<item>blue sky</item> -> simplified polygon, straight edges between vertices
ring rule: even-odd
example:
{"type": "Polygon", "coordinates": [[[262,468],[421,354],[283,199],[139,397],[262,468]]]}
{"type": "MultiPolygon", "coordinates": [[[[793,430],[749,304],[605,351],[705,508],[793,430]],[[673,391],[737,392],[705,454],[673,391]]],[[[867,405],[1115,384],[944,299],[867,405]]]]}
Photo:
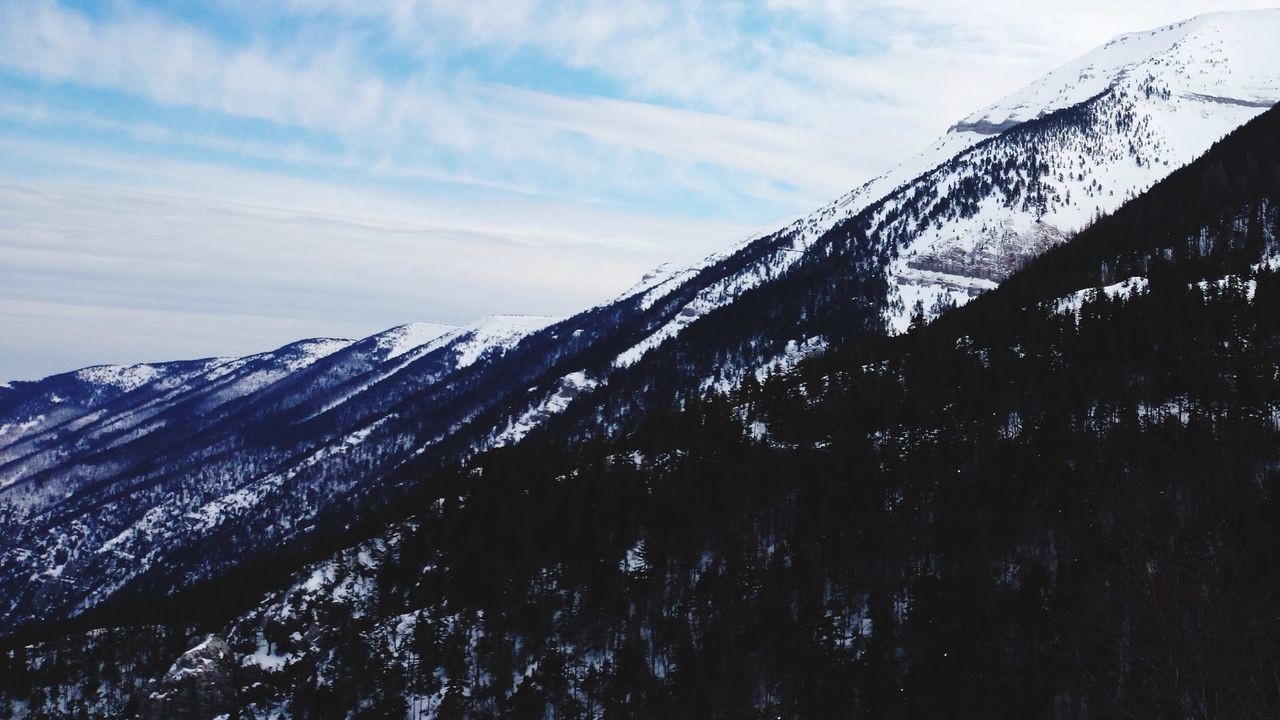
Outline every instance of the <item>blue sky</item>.
{"type": "Polygon", "coordinates": [[[0,379],[26,379],[86,365],[253,353],[305,336],[359,336],[414,319],[462,324],[493,313],[566,314],[609,299],[661,262],[686,263],[821,204],[923,148],[952,122],[1114,36],[1218,8],[1207,2],[1077,2],[1051,8],[1017,3],[817,0],[614,2],[602,0],[356,0],[109,2],[17,0],[0,5],[0,379]]]}

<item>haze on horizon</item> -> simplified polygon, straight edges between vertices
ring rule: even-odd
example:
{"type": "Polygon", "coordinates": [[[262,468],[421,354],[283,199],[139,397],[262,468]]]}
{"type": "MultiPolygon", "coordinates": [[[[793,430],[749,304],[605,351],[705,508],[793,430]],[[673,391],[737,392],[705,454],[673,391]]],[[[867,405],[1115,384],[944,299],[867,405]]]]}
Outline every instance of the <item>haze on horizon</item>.
{"type": "Polygon", "coordinates": [[[731,2],[626,3],[523,0],[315,0],[268,4],[231,0],[194,9],[189,2],[21,2],[0,6],[0,380],[29,379],[89,365],[248,354],[314,335],[360,337],[410,320],[464,324],[497,313],[567,315],[618,294],[660,262],[687,263],[828,201],[917,152],[959,119],[1120,33],[1148,29],[1208,11],[1270,6],[1275,2],[1083,2],[1044,7],[994,2],[769,0],[756,6],[731,2]]]}

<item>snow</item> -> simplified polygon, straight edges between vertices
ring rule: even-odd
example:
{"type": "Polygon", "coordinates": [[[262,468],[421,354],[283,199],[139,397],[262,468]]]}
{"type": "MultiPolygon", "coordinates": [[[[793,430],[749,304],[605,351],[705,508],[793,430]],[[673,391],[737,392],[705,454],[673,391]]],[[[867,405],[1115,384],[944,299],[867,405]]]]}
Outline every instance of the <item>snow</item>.
{"type": "Polygon", "coordinates": [[[146,364],[138,364],[126,366],[97,366],[83,369],[75,372],[75,376],[78,380],[92,384],[112,386],[127,392],[152,382],[163,374],[162,369],[154,365],[146,364]]]}
{"type": "Polygon", "coordinates": [[[816,240],[840,222],[857,214],[884,196],[984,139],[980,133],[958,131],[947,134],[920,153],[815,212],[797,218],[773,233],[758,233],[723,251],[714,253],[695,265],[678,270],[663,265],[646,275],[641,283],[624,293],[623,299],[642,291],[641,309],[647,309],[701,271],[772,235],[786,240],[779,248],[741,273],[709,283],[666,324],[619,355],[614,361],[614,367],[623,368],[635,364],[648,352],[674,337],[699,318],[717,308],[731,303],[747,291],[779,276],[802,259],[816,240]]]}
{"type": "Polygon", "coordinates": [[[813,336],[802,341],[790,340],[782,351],[770,359],[752,367],[737,367],[721,366],[719,376],[705,379],[700,387],[704,391],[710,390],[721,393],[728,393],[738,386],[748,373],[753,374],[757,380],[763,382],[771,372],[789,372],[798,366],[803,360],[825,353],[829,346],[825,337],[813,336]]]}
{"type": "MultiPolygon", "coordinates": [[[[207,478],[197,476],[205,469],[197,462],[191,472],[179,477],[179,492],[140,494],[138,506],[116,524],[60,528],[56,537],[77,547],[79,561],[66,573],[79,579],[84,572],[96,578],[68,603],[68,608],[89,608],[167,558],[176,545],[196,546],[221,526],[257,521],[276,509],[283,493],[292,492],[292,481],[304,472],[323,483],[322,491],[336,494],[351,489],[343,486],[364,477],[357,472],[330,471],[330,467],[353,468],[366,457],[392,456],[412,450],[411,439],[379,427],[397,415],[379,415],[370,421],[355,422],[295,457],[250,458],[246,467],[229,474],[216,464],[207,478]]],[[[182,403],[206,414],[229,401],[256,393],[352,345],[352,340],[322,339],[301,341],[271,352],[230,360],[220,359],[176,365],[101,366],[84,370],[76,380],[105,388],[154,390],[139,403],[108,411],[88,410],[68,400],[50,418],[76,430],[78,442],[90,447],[111,447],[144,436],[163,426],[156,416],[182,403]],[[74,405],[79,415],[66,421],[67,407],[74,405]]],[[[375,337],[371,359],[378,363],[364,379],[404,367],[423,354],[436,349],[448,352],[442,373],[473,364],[494,348],[505,348],[554,321],[550,317],[500,316],[463,329],[425,323],[400,326],[375,337]]],[[[72,497],[87,480],[74,476],[37,486],[34,492],[15,497],[31,509],[72,497]]],[[[51,421],[41,417],[6,418],[0,429],[6,443],[51,421]]],[[[42,470],[62,455],[49,452],[31,454],[25,466],[8,465],[19,475],[42,470]]],[[[52,540],[44,541],[26,565],[36,574],[57,566],[51,560],[52,540]]],[[[292,528],[279,527],[287,534],[305,526],[307,507],[287,516],[292,528]]],[[[93,468],[94,477],[109,477],[118,470],[101,463],[93,468]]],[[[366,591],[353,585],[334,589],[340,595],[366,591]]]]}
{"type": "Polygon", "coordinates": [[[616,357],[613,363],[614,367],[623,368],[636,364],[648,351],[658,347],[666,341],[678,335],[681,331],[716,306],[713,302],[695,300],[684,308],[670,321],[659,329],[616,357]]]}
{"type": "MultiPolygon", "coordinates": [[[[1008,247],[1035,255],[1090,223],[1098,214],[1110,212],[1203,153],[1218,140],[1280,100],[1280,63],[1275,62],[1272,37],[1280,36],[1280,9],[1238,13],[1212,14],[1156,30],[1124,36],[1052,72],[1026,88],[964,119],[953,131],[985,125],[987,133],[1089,100],[1097,111],[1090,128],[1062,141],[1062,147],[1038,146],[1036,156],[1050,168],[1042,179],[1050,201],[1045,209],[1010,208],[997,197],[986,197],[973,217],[932,225],[915,234],[889,267],[891,307],[885,318],[891,333],[907,329],[915,301],[921,301],[927,314],[937,301],[959,305],[996,284],[990,279],[967,277],[963,272],[924,274],[919,270],[937,258],[966,258],[985,248],[1008,247]],[[1116,118],[1131,113],[1132,126],[1118,125],[1116,118]]],[[[1003,146],[995,141],[966,149],[959,157],[973,161],[951,172],[943,166],[921,178],[920,183],[943,193],[956,186],[962,176],[1003,146]]]]}
{"type": "Polygon", "coordinates": [[[364,443],[377,427],[387,421],[397,416],[395,414],[391,414],[363,428],[356,430],[349,434],[340,441],[343,444],[353,447],[364,443]]]}
{"type": "MultiPolygon", "coordinates": [[[[203,653],[211,644],[216,637],[212,635],[207,635],[199,644],[183,653],[171,666],[166,674],[167,678],[180,678],[186,675],[207,672],[212,664],[216,662],[216,658],[208,656],[198,658],[198,663],[191,667],[183,667],[187,664],[191,664],[193,656],[203,653]]],[[[158,696],[154,692],[153,697],[158,696]]]]}
{"type": "MultiPolygon", "coordinates": [[[[371,432],[395,416],[387,416],[320,448],[288,469],[250,480],[240,488],[220,496],[181,516],[180,536],[190,541],[228,522],[231,518],[244,516],[262,503],[265,498],[303,471],[335,455],[348,451],[364,442],[371,432]]],[[[156,540],[174,532],[174,508],[166,504],[160,504],[151,508],[132,524],[97,548],[96,554],[117,553],[129,554],[125,548],[140,550],[134,558],[132,573],[139,574],[151,566],[160,552],[156,540]]],[[[117,580],[117,585],[123,585],[128,577],[117,580]]],[[[108,587],[104,591],[109,592],[114,588],[108,587]]]]}
{"type": "Polygon", "coordinates": [[[757,262],[745,271],[716,280],[705,286],[666,323],[615,358],[612,365],[616,368],[625,368],[638,362],[646,353],[678,335],[688,326],[714,310],[732,303],[746,292],[779,276],[802,258],[807,250],[826,229],[819,230],[820,225],[808,225],[784,231],[786,241],[769,253],[763,261],[757,262]]]}
{"type": "Polygon", "coordinates": [[[293,373],[351,345],[354,341],[347,339],[325,338],[318,338],[300,341],[273,351],[253,355],[220,364],[208,374],[207,379],[216,380],[251,364],[267,360],[272,369],[247,376],[238,381],[252,391],[271,383],[286,374],[293,373]]]}
{"type": "Polygon", "coordinates": [[[1274,272],[1280,269],[1280,255],[1272,255],[1265,258],[1261,261],[1252,265],[1251,268],[1254,272],[1261,271],[1267,271],[1274,272]]]}
{"type": "MultiPolygon", "coordinates": [[[[1078,315],[1085,302],[1100,295],[1110,299],[1125,299],[1146,291],[1149,286],[1148,278],[1135,276],[1119,282],[1098,288],[1090,288],[1078,290],[1053,302],[1054,311],[1059,314],[1073,314],[1078,315]]],[[[1191,285],[1206,294],[1237,288],[1242,291],[1245,298],[1252,301],[1256,291],[1257,281],[1232,274],[1220,278],[1196,282],[1191,285]]],[[[1254,267],[1266,267],[1269,263],[1264,261],[1254,267]]]]}
{"type": "MultiPolygon", "coordinates": [[[[292,347],[298,351],[296,357],[287,357],[283,368],[288,372],[293,372],[350,346],[354,341],[349,339],[319,338],[296,343],[292,347]]],[[[275,355],[283,354],[278,351],[275,355]]]]}
{"type": "Polygon", "coordinates": [[[334,565],[327,563],[316,568],[304,583],[301,584],[300,588],[305,591],[312,594],[317,593],[327,585],[334,581],[334,565]]]}
{"type": "Polygon", "coordinates": [[[797,217],[775,231],[760,231],[725,249],[711,254],[696,264],[678,269],[665,264],[646,274],[639,283],[618,297],[619,301],[642,293],[639,309],[646,310],[704,270],[730,257],[757,242],[775,236],[790,240],[780,248],[739,275],[721,279],[710,284],[669,323],[619,356],[614,363],[615,367],[625,367],[633,364],[648,351],[677,335],[696,318],[733,301],[744,292],[784,272],[799,261],[816,240],[841,221],[857,214],[892,191],[984,139],[982,134],[969,132],[950,132],[919,154],[814,212],[797,217]]]}
{"type": "Polygon", "coordinates": [[[189,650],[184,654],[193,654],[198,652],[209,646],[213,638],[212,634],[204,638],[201,643],[198,644],[189,650]]]}
{"type": "Polygon", "coordinates": [[[215,395],[222,402],[251,394],[269,386],[290,375],[312,365],[316,362],[351,345],[353,340],[317,339],[297,343],[277,351],[248,357],[224,366],[226,375],[257,361],[268,361],[265,367],[240,376],[215,395]]]}
{"type": "Polygon", "coordinates": [[[626,574],[634,574],[642,572],[648,567],[645,555],[645,541],[641,539],[625,552],[624,556],[619,564],[619,570],[626,574]]]}
{"type": "Polygon", "coordinates": [[[952,129],[921,152],[900,164],[891,171],[872,180],[850,193],[844,196],[820,213],[842,210],[846,217],[861,211],[874,202],[888,195],[903,185],[917,178],[987,138],[984,134],[956,129],[952,129]]]}
{"type": "Polygon", "coordinates": [[[39,415],[24,422],[9,424],[0,424],[0,436],[7,434],[11,431],[19,435],[24,434],[32,429],[39,426],[45,419],[45,415],[39,415]]]}
{"type": "Polygon", "coordinates": [[[925,318],[930,318],[932,309],[940,303],[951,302],[958,306],[981,292],[995,288],[998,284],[993,281],[912,268],[904,262],[898,262],[891,266],[890,275],[894,284],[890,291],[901,304],[901,311],[886,313],[887,329],[892,334],[902,334],[908,330],[917,304],[923,309],[925,318]]]}
{"type": "Polygon", "coordinates": [[[380,350],[385,353],[383,360],[391,360],[423,347],[448,335],[454,334],[461,328],[457,326],[421,322],[401,325],[374,336],[380,350]]]}
{"type": "Polygon", "coordinates": [[[512,444],[518,441],[553,415],[563,412],[576,397],[597,387],[598,382],[592,379],[584,371],[577,371],[560,378],[554,391],[542,401],[532,405],[487,443],[492,447],[499,447],[512,444]]]}
{"type": "Polygon", "coordinates": [[[493,348],[512,348],[523,338],[556,322],[560,318],[528,315],[494,315],[486,318],[466,328],[461,335],[462,340],[455,346],[456,358],[456,368],[461,369],[472,365],[493,348]]]}
{"type": "Polygon", "coordinates": [[[1207,150],[1211,144],[1280,99],[1280,63],[1274,62],[1273,38],[1280,35],[1280,10],[1211,14],[1148,32],[1126,35],[1046,75],[1033,84],[968,117],[917,156],[811,214],[796,219],[774,233],[760,233],[681,271],[661,265],[621,297],[641,296],[641,309],[647,309],[702,271],[754,242],[782,239],[781,247],[738,275],[712,280],[667,322],[614,359],[614,367],[628,367],[708,313],[782,273],[801,260],[814,241],[837,223],[867,209],[882,198],[891,198],[886,210],[917,187],[933,185],[935,193],[953,188],[962,176],[976,172],[972,166],[946,171],[945,164],[954,157],[990,155],[987,140],[1016,125],[1110,92],[1118,106],[1130,106],[1138,118],[1135,126],[1152,136],[1144,157],[1133,157],[1130,133],[1104,127],[1052,161],[1049,184],[1059,198],[1046,212],[1014,210],[995,198],[988,198],[975,216],[918,230],[889,267],[890,309],[884,320],[891,333],[905,332],[917,300],[929,311],[937,304],[961,304],[996,285],[998,279],[932,271],[920,260],[945,253],[970,254],[993,244],[1039,252],[1087,225],[1098,213],[1109,212],[1207,150]]]}
{"type": "Polygon", "coordinates": [[[621,294],[620,299],[634,296],[645,292],[668,283],[674,279],[684,276],[689,268],[673,268],[670,263],[664,263],[645,274],[640,281],[621,294]]]}
{"type": "Polygon", "coordinates": [[[1098,288],[1081,289],[1054,302],[1054,311],[1059,314],[1074,314],[1078,315],[1085,302],[1098,296],[1099,292],[1104,296],[1110,299],[1125,299],[1136,293],[1145,292],[1149,283],[1146,277],[1134,276],[1113,284],[1098,288]]]}
{"type": "Polygon", "coordinates": [[[1257,281],[1251,278],[1246,280],[1237,275],[1229,275],[1215,280],[1200,281],[1194,285],[1203,293],[1208,294],[1221,292],[1228,289],[1237,288],[1242,290],[1246,299],[1252,301],[1256,293],[1257,281]]]}
{"type": "Polygon", "coordinates": [[[1029,120],[1079,103],[1105,91],[1125,79],[1134,79],[1150,73],[1160,80],[1176,80],[1182,94],[1269,106],[1275,103],[1280,92],[1280,63],[1276,62],[1274,39],[1280,35],[1280,8],[1255,11],[1212,13],[1151,30],[1121,35],[1101,47],[1053,71],[1031,85],[965,118],[957,127],[983,123],[1000,124],[1029,120]]]}
{"type": "Polygon", "coordinates": [[[468,328],[429,323],[416,323],[397,327],[373,337],[380,351],[387,353],[383,358],[383,362],[397,361],[370,375],[362,382],[333,397],[313,413],[307,419],[319,416],[347,402],[354,397],[395,375],[418,359],[448,346],[466,335],[468,328]]]}
{"type": "MultiPolygon", "coordinates": [[[[905,332],[918,301],[929,318],[935,306],[960,305],[997,285],[999,279],[933,270],[922,259],[951,253],[965,257],[992,246],[1035,255],[1136,196],[1280,99],[1280,63],[1274,62],[1273,38],[1280,35],[1280,9],[1249,12],[1212,14],[1152,31],[1123,36],[965,119],[923,152],[818,211],[795,220],[774,234],[791,242],[738,275],[712,281],[667,322],[614,359],[614,367],[630,366],[701,318],[796,264],[814,240],[840,221],[861,212],[882,198],[891,197],[886,211],[916,187],[933,185],[935,194],[953,188],[963,175],[974,173],[972,164],[947,172],[945,165],[951,158],[990,155],[984,141],[1017,124],[1110,93],[1113,108],[1131,109],[1137,118],[1134,127],[1151,135],[1146,148],[1134,155],[1132,134],[1105,125],[1050,161],[1048,185],[1057,198],[1046,210],[1014,210],[995,197],[986,198],[974,216],[920,229],[888,268],[890,293],[886,324],[891,333],[905,332]]],[[[640,307],[647,309],[702,270],[769,235],[761,233],[682,271],[659,266],[623,297],[644,293],[640,307]]]]}

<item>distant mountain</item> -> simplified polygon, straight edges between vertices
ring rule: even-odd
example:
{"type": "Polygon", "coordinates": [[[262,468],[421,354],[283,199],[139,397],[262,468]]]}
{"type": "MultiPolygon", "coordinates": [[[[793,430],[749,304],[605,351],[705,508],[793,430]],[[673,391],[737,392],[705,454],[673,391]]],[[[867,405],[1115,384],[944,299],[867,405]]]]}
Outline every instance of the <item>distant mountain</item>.
{"type": "Polygon", "coordinates": [[[1208,15],[1153,31],[1123,36],[955,125],[924,153],[819,210],[687,268],[658,270],[618,299],[562,321],[504,317],[463,329],[408,325],[358,342],[314,339],[256,357],[85,370],[0,389],[0,629],[68,618],[129,594],[159,596],[218,577],[252,558],[346,525],[370,506],[389,503],[433,470],[535,433],[563,444],[618,436],[649,415],[679,407],[710,389],[729,389],[828,348],[865,348],[991,288],[1039,255],[1207,150],[1218,139],[1280,101],[1280,66],[1272,61],[1272,38],[1280,35],[1280,10],[1208,15]]]}
{"type": "Polygon", "coordinates": [[[27,619],[72,615],[93,605],[157,567],[178,585],[224,570],[262,547],[296,538],[322,507],[374,476],[407,461],[414,451],[449,431],[460,418],[501,397],[500,382],[491,390],[475,381],[520,339],[552,322],[549,317],[493,317],[469,327],[409,324],[360,340],[309,340],[251,357],[123,367],[94,367],[29,383],[14,383],[0,393],[0,497],[5,511],[5,543],[0,548],[0,575],[6,588],[4,610],[12,628],[27,619]]]}

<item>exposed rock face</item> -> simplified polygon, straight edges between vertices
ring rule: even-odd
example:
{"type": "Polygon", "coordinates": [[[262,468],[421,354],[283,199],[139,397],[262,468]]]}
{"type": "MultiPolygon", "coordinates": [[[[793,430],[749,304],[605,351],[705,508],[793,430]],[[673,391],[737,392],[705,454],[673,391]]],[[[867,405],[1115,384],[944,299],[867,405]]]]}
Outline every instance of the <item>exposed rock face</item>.
{"type": "Polygon", "coordinates": [[[231,650],[225,641],[210,634],[199,644],[179,657],[164,676],[146,689],[140,699],[138,717],[142,720],[210,720],[222,715],[233,716],[237,707],[233,674],[234,664],[231,650]]]}
{"type": "Polygon", "coordinates": [[[1011,128],[1021,124],[1022,120],[1007,120],[1000,122],[992,122],[986,119],[975,121],[958,123],[949,128],[948,132],[956,133],[963,132],[971,132],[983,135],[998,135],[1011,128]]]}
{"type": "Polygon", "coordinates": [[[976,238],[958,239],[940,242],[906,261],[908,268],[950,275],[956,275],[999,282],[1018,270],[1028,261],[1067,239],[1067,234],[1047,223],[1037,222],[1028,230],[1020,232],[1007,224],[997,223],[976,238]]]}

